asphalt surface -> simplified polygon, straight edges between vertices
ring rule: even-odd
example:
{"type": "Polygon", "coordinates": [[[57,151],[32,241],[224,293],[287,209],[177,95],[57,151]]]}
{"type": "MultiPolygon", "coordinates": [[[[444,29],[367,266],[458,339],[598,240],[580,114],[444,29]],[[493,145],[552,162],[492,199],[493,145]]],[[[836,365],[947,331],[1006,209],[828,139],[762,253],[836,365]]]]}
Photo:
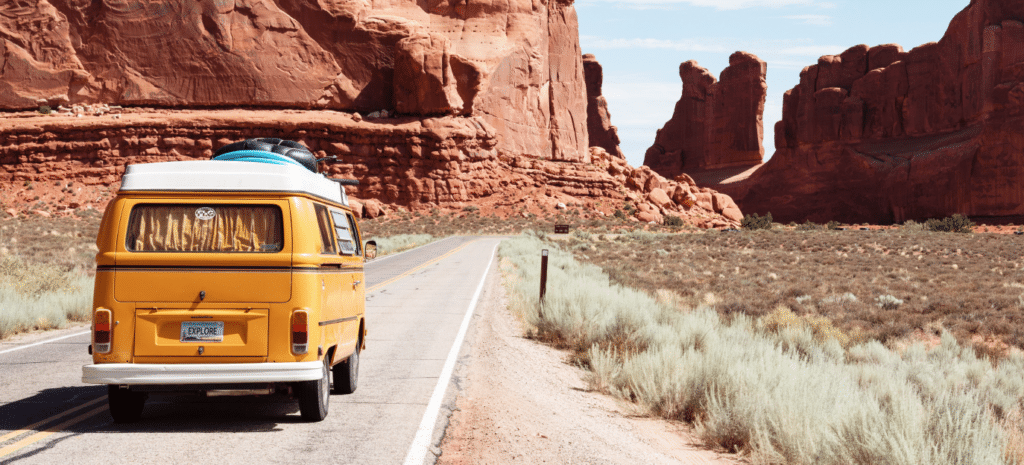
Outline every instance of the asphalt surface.
{"type": "Polygon", "coordinates": [[[140,423],[113,424],[105,402],[106,387],[81,383],[81,367],[92,362],[87,352],[89,336],[82,327],[39,335],[0,345],[0,463],[50,464],[175,463],[203,464],[304,463],[384,464],[403,463],[416,436],[453,345],[499,239],[458,237],[366,263],[368,345],[361,358],[358,390],[352,395],[332,394],[329,415],[322,423],[304,423],[299,416],[297,402],[286,397],[264,396],[207,398],[191,395],[151,395],[140,423]],[[29,347],[16,348],[64,336],[68,338],[29,347]]]}

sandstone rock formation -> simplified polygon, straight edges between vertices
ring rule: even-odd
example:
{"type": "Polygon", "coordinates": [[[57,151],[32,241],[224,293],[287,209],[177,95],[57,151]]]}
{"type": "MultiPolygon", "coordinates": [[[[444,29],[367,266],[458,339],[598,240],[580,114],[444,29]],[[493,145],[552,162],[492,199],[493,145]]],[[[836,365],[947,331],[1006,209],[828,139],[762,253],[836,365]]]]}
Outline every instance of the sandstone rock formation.
{"type": "Polygon", "coordinates": [[[904,52],[898,45],[856,46],[837,56],[826,56],[802,72],[800,84],[785,94],[783,118],[775,127],[776,154],[745,181],[717,186],[735,197],[746,212],[771,212],[776,219],[887,223],[947,216],[956,213],[979,217],[1020,217],[1024,212],[1024,105],[1024,3],[992,0],[976,0],[953,18],[942,40],[904,52]]]}
{"type": "Polygon", "coordinates": [[[683,62],[678,70],[682,81],[682,95],[676,105],[672,118],[657,133],[654,144],[646,152],[644,164],[666,177],[673,177],[683,173],[698,176],[703,171],[755,165],[761,163],[764,154],[763,143],[763,113],[766,96],[766,63],[749,53],[737,52],[730,57],[730,65],[722,73],[720,81],[694,61],[683,62]]]}
{"type": "Polygon", "coordinates": [[[301,0],[22,0],[0,3],[0,110],[26,110],[0,119],[0,203],[4,209],[58,213],[77,208],[105,206],[127,164],[205,158],[223,144],[252,137],[276,137],[302,141],[320,157],[338,157],[327,169],[328,175],[361,179],[352,193],[364,215],[377,216],[398,205],[409,209],[460,208],[467,202],[497,211],[552,212],[558,203],[582,206],[587,215],[608,215],[628,202],[653,222],[672,214],[701,227],[729,227],[738,224],[729,202],[700,204],[699,199],[715,193],[629,167],[623,158],[589,146],[586,91],[575,9],[571,0],[520,0],[491,4],[401,0],[384,2],[301,0]],[[59,110],[44,116],[31,111],[45,104],[59,110]]]}
{"type": "Polygon", "coordinates": [[[525,157],[506,157],[497,150],[499,135],[483,118],[443,117],[356,121],[353,115],[334,111],[202,110],[166,110],[155,112],[128,110],[121,114],[89,117],[25,115],[0,121],[0,210],[54,214],[82,208],[102,209],[115,191],[127,164],[209,158],[216,149],[230,142],[253,137],[280,137],[305,143],[319,158],[337,157],[337,161],[320,167],[331,177],[359,178],[361,185],[348,189],[361,213],[373,218],[396,206],[423,211],[439,208],[460,209],[470,203],[486,214],[529,213],[543,215],[554,213],[557,203],[577,205],[586,217],[607,216],[629,204],[636,208],[639,220],[660,222],[669,214],[700,227],[736,227],[741,216],[728,197],[695,185],[691,178],[667,180],[645,167],[637,169],[597,147],[589,149],[592,163],[575,163],[525,157]]]}
{"type": "Polygon", "coordinates": [[[484,118],[504,136],[498,143],[505,153],[580,162],[588,157],[585,92],[575,10],[570,0],[519,0],[492,5],[404,0],[385,2],[329,2],[314,0],[114,0],[87,2],[72,0],[21,0],[0,5],[0,109],[31,109],[45,103],[49,106],[98,103],[173,108],[215,107],[322,108],[368,113],[380,110],[415,116],[460,113],[484,118]]]}
{"type": "Polygon", "coordinates": [[[593,54],[584,54],[583,61],[587,98],[587,118],[588,124],[589,146],[603,148],[607,153],[620,158],[625,158],[619,146],[620,142],[616,127],[611,124],[611,120],[606,100],[602,93],[603,77],[603,69],[593,54]]]}

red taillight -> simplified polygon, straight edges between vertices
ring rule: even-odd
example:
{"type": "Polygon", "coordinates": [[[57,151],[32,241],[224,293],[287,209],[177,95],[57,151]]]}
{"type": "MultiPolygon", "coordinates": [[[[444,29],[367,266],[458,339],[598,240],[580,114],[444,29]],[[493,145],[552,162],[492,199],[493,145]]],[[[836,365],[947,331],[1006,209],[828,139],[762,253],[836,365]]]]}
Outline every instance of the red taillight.
{"type": "Polygon", "coordinates": [[[308,352],[308,328],[307,324],[308,314],[305,310],[295,310],[292,315],[291,321],[292,349],[293,353],[298,354],[304,354],[308,352]]]}
{"type": "Polygon", "coordinates": [[[112,338],[111,325],[112,316],[110,310],[100,308],[96,310],[94,314],[93,325],[93,349],[94,353],[109,353],[111,350],[111,342],[112,338]]]}

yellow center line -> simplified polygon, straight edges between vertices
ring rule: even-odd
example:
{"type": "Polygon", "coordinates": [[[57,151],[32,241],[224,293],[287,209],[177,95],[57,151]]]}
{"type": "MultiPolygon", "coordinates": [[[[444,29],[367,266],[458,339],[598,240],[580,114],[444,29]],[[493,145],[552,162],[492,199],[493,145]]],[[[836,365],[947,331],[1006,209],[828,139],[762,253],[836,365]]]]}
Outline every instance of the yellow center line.
{"type": "Polygon", "coordinates": [[[74,412],[107,399],[107,396],[103,396],[69,409],[65,411],[12,432],[0,437],[0,444],[13,438],[21,435],[34,429],[39,426],[66,416],[74,412]]]}
{"type": "Polygon", "coordinates": [[[388,285],[408,276],[413,273],[428,266],[438,262],[458,252],[478,240],[473,240],[454,249],[443,255],[426,262],[404,273],[367,289],[367,293],[373,292],[388,285]]]}
{"type": "Polygon", "coordinates": [[[1,458],[23,448],[35,443],[60,431],[69,426],[73,425],[97,414],[107,410],[107,406],[101,406],[87,412],[50,428],[27,437],[9,446],[0,449],[0,458],[1,458]]]}

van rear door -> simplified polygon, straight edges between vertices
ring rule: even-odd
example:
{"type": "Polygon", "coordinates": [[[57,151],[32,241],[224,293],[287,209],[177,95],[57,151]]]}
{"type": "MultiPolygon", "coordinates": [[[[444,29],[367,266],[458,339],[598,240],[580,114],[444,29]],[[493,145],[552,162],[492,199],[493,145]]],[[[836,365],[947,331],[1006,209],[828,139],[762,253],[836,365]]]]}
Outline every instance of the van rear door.
{"type": "Polygon", "coordinates": [[[123,249],[118,253],[114,267],[114,296],[117,301],[136,303],[135,334],[135,355],[144,357],[195,356],[266,357],[268,353],[269,304],[287,302],[291,297],[291,247],[288,202],[281,200],[253,200],[217,201],[201,199],[174,200],[160,199],[140,199],[125,206],[120,232],[123,249]]]}

